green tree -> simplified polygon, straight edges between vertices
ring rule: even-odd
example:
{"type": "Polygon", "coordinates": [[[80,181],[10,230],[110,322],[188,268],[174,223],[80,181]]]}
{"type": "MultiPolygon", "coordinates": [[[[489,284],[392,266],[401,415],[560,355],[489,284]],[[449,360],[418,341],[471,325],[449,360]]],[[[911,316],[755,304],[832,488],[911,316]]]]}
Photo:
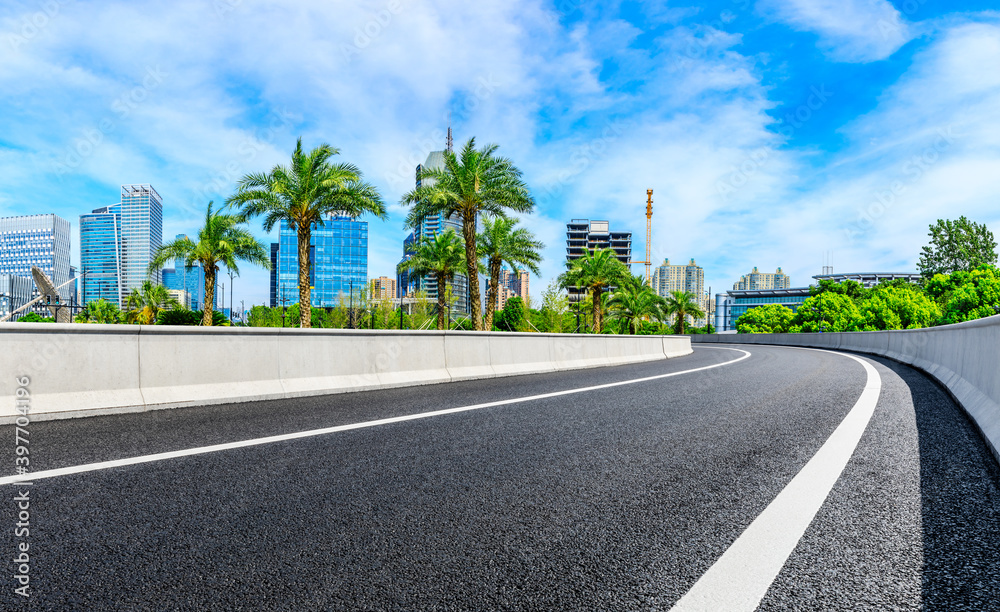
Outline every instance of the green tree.
{"type": "Polygon", "coordinates": [[[818,284],[810,287],[810,296],[816,296],[828,292],[843,295],[855,300],[863,299],[867,295],[868,291],[862,284],[852,280],[845,280],[839,283],[835,281],[827,279],[821,279],[818,284]]]}
{"type": "Polygon", "coordinates": [[[115,324],[121,322],[122,318],[122,314],[118,305],[103,298],[89,303],[86,306],[76,318],[78,322],[102,324],[115,324]]]}
{"type": "Polygon", "coordinates": [[[29,312],[21,317],[16,322],[25,323],[45,323],[54,322],[54,318],[50,317],[43,317],[37,313],[33,312],[29,312]]]}
{"type": "Polygon", "coordinates": [[[996,243],[993,235],[984,224],[977,224],[962,216],[956,221],[938,219],[936,224],[930,226],[929,236],[931,240],[929,244],[923,247],[918,263],[918,270],[928,280],[937,274],[947,274],[958,271],[970,271],[982,265],[996,266],[997,262],[996,243]]]}
{"type": "Polygon", "coordinates": [[[539,250],[545,247],[528,229],[516,227],[519,221],[512,218],[499,217],[494,220],[483,219],[484,231],[477,235],[477,249],[479,257],[486,258],[489,277],[489,285],[483,327],[487,330],[493,330],[493,316],[498,301],[500,272],[504,263],[508,264],[515,274],[524,268],[538,275],[540,271],[537,264],[541,261],[539,250]]]}
{"type": "Polygon", "coordinates": [[[560,283],[563,288],[575,287],[579,289],[586,288],[591,296],[593,323],[593,331],[599,335],[602,331],[604,298],[602,297],[608,289],[631,275],[628,268],[618,260],[615,252],[610,249],[599,249],[591,250],[587,249],[581,257],[571,262],[571,268],[560,276],[560,283]]]}
{"type": "Polygon", "coordinates": [[[401,265],[401,269],[408,270],[418,275],[434,274],[437,282],[437,329],[442,330],[446,329],[445,319],[447,308],[447,286],[454,278],[455,273],[465,265],[467,250],[462,241],[453,230],[449,229],[432,237],[424,237],[409,250],[413,256],[401,265]]]}
{"type": "Polygon", "coordinates": [[[705,316],[703,309],[697,303],[695,294],[689,292],[677,291],[673,291],[666,299],[665,315],[675,317],[674,325],[676,334],[680,335],[684,333],[686,321],[686,317],[690,316],[695,319],[705,316]]]}
{"type": "Polygon", "coordinates": [[[993,266],[983,265],[971,271],[959,271],[949,275],[938,274],[925,283],[925,290],[930,297],[936,299],[942,310],[940,324],[949,324],[982,318],[996,314],[996,308],[1000,306],[1000,270],[993,266]]]}
{"type": "Polygon", "coordinates": [[[832,332],[863,331],[865,326],[865,320],[854,300],[845,295],[831,292],[826,292],[806,299],[796,312],[793,322],[789,329],[790,332],[832,332]]]}
{"type": "Polygon", "coordinates": [[[867,331],[923,328],[934,325],[940,319],[941,313],[938,305],[914,286],[906,287],[887,285],[879,285],[870,291],[867,297],[858,304],[861,313],[865,322],[863,329],[867,331]]]}
{"type": "Polygon", "coordinates": [[[568,298],[565,292],[560,288],[558,280],[551,281],[542,294],[542,306],[541,310],[542,320],[541,328],[548,332],[559,333],[563,331],[564,327],[565,314],[568,310],[569,306],[568,298]]]}
{"type": "Polygon", "coordinates": [[[491,144],[479,149],[475,148],[475,138],[470,138],[458,156],[452,151],[444,151],[444,167],[422,169],[418,177],[421,185],[403,196],[403,202],[413,206],[407,218],[408,225],[415,226],[431,215],[461,219],[472,318],[475,331],[484,329],[480,304],[481,294],[479,288],[476,226],[478,216],[505,217],[508,211],[528,213],[534,209],[534,201],[519,169],[508,159],[496,155],[497,145],[491,144]]]}
{"type": "MultiPolygon", "coordinates": [[[[227,200],[227,205],[240,208],[241,218],[246,219],[263,216],[263,229],[269,233],[279,222],[284,221],[296,232],[299,273],[299,304],[311,304],[310,269],[310,252],[311,232],[314,225],[324,223],[327,217],[334,214],[346,215],[354,218],[370,213],[381,219],[387,218],[386,208],[376,188],[363,180],[359,169],[350,163],[332,163],[330,159],[340,151],[327,144],[322,144],[308,153],[303,152],[301,137],[297,142],[289,166],[277,165],[268,173],[246,174],[239,182],[237,192],[227,200]]],[[[300,311],[300,328],[311,328],[311,309],[305,308],[300,311]]]]}
{"type": "Polygon", "coordinates": [[[143,282],[140,288],[133,288],[126,300],[127,307],[126,318],[127,323],[137,323],[143,325],[150,325],[155,324],[158,313],[164,309],[173,309],[182,307],[178,301],[170,295],[164,286],[155,284],[148,280],[143,282]]]}
{"type": "Polygon", "coordinates": [[[628,334],[637,334],[641,328],[642,320],[653,320],[660,321],[666,318],[667,301],[646,284],[643,276],[632,276],[631,274],[622,280],[618,287],[610,296],[607,303],[612,316],[619,320],[628,334]]]}
{"type": "MultiPolygon", "coordinates": [[[[186,266],[191,267],[197,262],[205,272],[205,305],[215,304],[215,287],[220,263],[235,273],[239,274],[238,260],[261,266],[265,269],[270,269],[270,255],[263,243],[255,238],[243,227],[239,216],[213,211],[213,202],[209,201],[204,224],[197,234],[197,242],[185,237],[164,244],[156,252],[149,266],[150,274],[161,268],[168,261],[180,258],[184,260],[186,266]]],[[[212,309],[204,309],[203,314],[202,325],[208,326],[213,325],[212,309]]]]}
{"type": "Polygon", "coordinates": [[[735,322],[737,333],[787,333],[792,324],[795,314],[790,308],[780,304],[769,304],[750,309],[741,315],[735,322]]]}
{"type": "Polygon", "coordinates": [[[513,332],[520,331],[524,325],[525,315],[525,307],[522,299],[518,296],[514,296],[507,300],[506,304],[497,317],[496,326],[500,330],[513,332]]]}

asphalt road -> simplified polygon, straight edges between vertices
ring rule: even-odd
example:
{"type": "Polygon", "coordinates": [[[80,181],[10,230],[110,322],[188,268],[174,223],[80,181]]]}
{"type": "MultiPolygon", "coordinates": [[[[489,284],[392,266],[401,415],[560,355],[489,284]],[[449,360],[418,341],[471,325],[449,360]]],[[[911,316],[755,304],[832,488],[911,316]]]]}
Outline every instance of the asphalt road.
{"type": "MultiPolygon", "coordinates": [[[[820,449],[856,403],[867,381],[863,366],[842,354],[752,345],[750,358],[731,364],[652,380],[300,438],[36,480],[32,486],[2,485],[0,555],[14,560],[19,543],[30,542],[30,598],[16,595],[18,563],[8,562],[0,608],[16,610],[668,610],[696,583],[820,449]],[[30,537],[16,537],[17,494],[30,492],[30,537]]],[[[869,357],[883,383],[876,409],[851,459],[760,603],[760,610],[1000,610],[1000,471],[965,416],[939,387],[907,366],[869,357]]],[[[638,365],[320,397],[30,424],[32,471],[47,470],[480,404],[686,371],[735,360],[741,352],[698,346],[692,356],[638,365]]],[[[6,426],[9,442],[0,457],[0,474],[13,474],[13,426],[6,426]]]]}

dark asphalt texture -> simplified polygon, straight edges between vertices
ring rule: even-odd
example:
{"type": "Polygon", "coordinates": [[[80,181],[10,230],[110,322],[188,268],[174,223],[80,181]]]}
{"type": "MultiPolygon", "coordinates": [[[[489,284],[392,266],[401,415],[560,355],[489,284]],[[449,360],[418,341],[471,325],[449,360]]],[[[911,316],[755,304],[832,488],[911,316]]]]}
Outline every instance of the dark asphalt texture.
{"type": "MultiPolygon", "coordinates": [[[[866,379],[862,366],[843,356],[815,351],[752,346],[753,357],[734,365],[638,384],[283,442],[39,481],[31,487],[31,598],[19,598],[8,576],[0,607],[14,610],[668,610],[809,460],[856,402],[866,379]]],[[[919,372],[873,358],[884,384],[875,416],[846,470],[764,600],[762,610],[1000,610],[1000,475],[980,438],[948,396],[919,372]]],[[[32,468],[38,470],[292,432],[686,370],[739,357],[735,352],[700,346],[692,356],[647,364],[271,402],[261,402],[31,424],[32,468]]],[[[1,554],[15,555],[15,503],[0,501],[1,554]]],[[[13,449],[3,450],[3,474],[13,471],[13,449]]]]}

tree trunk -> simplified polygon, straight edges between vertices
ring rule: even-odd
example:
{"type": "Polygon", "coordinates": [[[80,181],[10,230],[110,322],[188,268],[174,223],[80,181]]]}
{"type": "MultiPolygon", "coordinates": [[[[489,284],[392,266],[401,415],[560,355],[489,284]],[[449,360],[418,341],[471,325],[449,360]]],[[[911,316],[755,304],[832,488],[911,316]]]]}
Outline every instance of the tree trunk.
{"type": "Polygon", "coordinates": [[[216,275],[216,269],[214,263],[205,267],[205,303],[203,309],[203,313],[202,326],[212,326],[213,322],[214,306],[214,295],[216,275]]]}
{"type": "Polygon", "coordinates": [[[601,292],[601,286],[596,286],[593,291],[593,309],[594,333],[598,334],[602,334],[602,323],[601,292]]]}
{"type": "Polygon", "coordinates": [[[311,230],[310,225],[299,225],[297,233],[299,273],[299,294],[300,328],[311,328],[311,292],[309,275],[310,263],[309,259],[311,230]]]}
{"type": "Polygon", "coordinates": [[[499,287],[498,287],[500,271],[501,271],[502,260],[495,258],[490,258],[489,262],[490,274],[490,284],[488,290],[486,308],[484,318],[484,324],[483,328],[487,331],[493,331],[493,324],[494,314],[497,308],[499,287]]]}
{"type": "Polygon", "coordinates": [[[483,323],[481,313],[479,281],[478,276],[478,257],[476,249],[476,215],[463,215],[463,230],[466,252],[467,268],[470,308],[474,330],[479,331],[483,330],[483,323]]]}
{"type": "Polygon", "coordinates": [[[439,272],[436,274],[437,284],[437,303],[438,307],[437,326],[438,330],[445,330],[445,310],[447,306],[445,301],[446,285],[446,281],[443,274],[439,272]]]}

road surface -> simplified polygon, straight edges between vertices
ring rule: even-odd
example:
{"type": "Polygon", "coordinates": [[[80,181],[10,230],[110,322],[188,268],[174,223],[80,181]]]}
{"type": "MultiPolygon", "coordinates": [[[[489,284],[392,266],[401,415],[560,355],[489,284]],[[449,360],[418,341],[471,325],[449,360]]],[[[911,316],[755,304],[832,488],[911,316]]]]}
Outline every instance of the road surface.
{"type": "MultiPolygon", "coordinates": [[[[1000,610],[1000,473],[972,425],[944,392],[921,373],[888,360],[807,349],[697,345],[691,356],[645,364],[318,397],[29,424],[32,485],[3,483],[1,554],[14,561],[21,543],[30,543],[29,597],[17,594],[19,563],[8,562],[1,609],[53,610],[652,610],[724,609],[732,596],[759,610],[1000,610]],[[16,536],[21,493],[30,498],[30,536],[16,536]]],[[[14,426],[2,426],[9,434],[0,474],[14,474],[14,426]]]]}

